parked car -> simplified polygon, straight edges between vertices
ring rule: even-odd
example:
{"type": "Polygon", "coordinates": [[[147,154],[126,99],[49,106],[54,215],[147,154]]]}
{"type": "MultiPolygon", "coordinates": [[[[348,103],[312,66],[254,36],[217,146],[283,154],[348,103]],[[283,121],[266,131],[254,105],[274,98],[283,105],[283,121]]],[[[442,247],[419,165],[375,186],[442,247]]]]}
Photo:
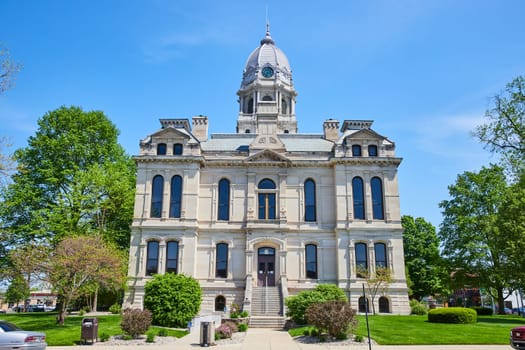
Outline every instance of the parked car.
{"type": "Polygon", "coordinates": [[[5,321],[0,321],[0,350],[24,349],[29,350],[42,350],[46,349],[47,344],[45,341],[46,337],[44,333],[29,331],[24,331],[13,324],[5,321]]]}
{"type": "Polygon", "coordinates": [[[520,326],[512,329],[510,333],[510,345],[515,349],[525,349],[525,326],[520,326]]]}

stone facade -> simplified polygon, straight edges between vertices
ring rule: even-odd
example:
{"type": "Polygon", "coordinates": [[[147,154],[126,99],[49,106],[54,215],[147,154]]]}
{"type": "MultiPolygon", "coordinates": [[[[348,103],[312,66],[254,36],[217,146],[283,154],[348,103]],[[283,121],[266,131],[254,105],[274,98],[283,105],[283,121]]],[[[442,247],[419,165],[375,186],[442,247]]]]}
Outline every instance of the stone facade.
{"type": "Polygon", "coordinates": [[[357,310],[364,280],[359,273],[361,267],[373,273],[377,266],[388,267],[394,280],[376,300],[375,310],[400,314],[409,314],[400,214],[397,169],[402,159],[395,156],[395,143],[371,129],[372,120],[327,120],[322,124],[323,134],[298,134],[295,112],[296,93],[288,60],[267,31],[266,36],[248,58],[240,87],[237,133],[208,135],[208,117],[201,116],[185,119],[161,119],[161,128],[140,142],[140,154],[134,157],[137,164],[137,185],[129,264],[129,285],[124,304],[142,308],[145,284],[154,273],[176,272],[196,277],[203,290],[202,314],[221,313],[221,298],[228,308],[234,302],[249,311],[253,287],[262,286],[277,286],[285,297],[323,283],[334,283],[344,290],[357,310]]]}

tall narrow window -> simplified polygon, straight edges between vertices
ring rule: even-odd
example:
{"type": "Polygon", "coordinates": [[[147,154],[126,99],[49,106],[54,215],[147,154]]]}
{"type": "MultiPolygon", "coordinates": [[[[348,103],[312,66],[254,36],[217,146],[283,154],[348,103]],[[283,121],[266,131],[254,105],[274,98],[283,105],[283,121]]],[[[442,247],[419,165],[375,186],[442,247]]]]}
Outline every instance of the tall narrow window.
{"type": "Polygon", "coordinates": [[[287,103],[285,99],[282,99],[281,102],[281,110],[282,114],[288,114],[288,112],[287,103]]]}
{"type": "Polygon", "coordinates": [[[316,279],[318,278],[317,267],[317,246],[313,244],[308,244],[305,246],[306,264],[306,277],[309,278],[316,279]]]}
{"type": "Polygon", "coordinates": [[[254,108],[254,102],[253,98],[250,98],[248,101],[247,109],[247,113],[251,114],[252,112],[253,114],[254,108]]]}
{"type": "Polygon", "coordinates": [[[315,182],[311,179],[307,179],[304,184],[305,206],[305,221],[310,222],[316,221],[316,187],[315,182]]]}
{"type": "Polygon", "coordinates": [[[159,247],[159,243],[156,241],[149,241],[147,244],[147,248],[146,271],[146,276],[150,276],[157,273],[158,271],[158,261],[159,247]]]}
{"type": "Polygon", "coordinates": [[[390,313],[390,308],[389,301],[387,297],[386,297],[383,296],[379,298],[379,312],[382,313],[390,313]]]}
{"type": "Polygon", "coordinates": [[[166,155],[167,148],[165,143],[159,143],[157,146],[157,155],[166,155]]]}
{"type": "Polygon", "coordinates": [[[182,155],[183,153],[183,145],[179,143],[177,143],[173,145],[173,154],[176,155],[182,155]]]}
{"type": "Polygon", "coordinates": [[[269,179],[262,179],[258,186],[258,218],[267,220],[276,218],[276,195],[275,191],[276,187],[275,183],[269,179]]]}
{"type": "Polygon", "coordinates": [[[163,192],[164,180],[161,175],[156,175],[153,179],[152,183],[151,206],[150,216],[153,218],[160,218],[162,212],[163,192]]]}
{"type": "Polygon", "coordinates": [[[368,300],[369,299],[361,296],[358,301],[358,309],[360,313],[364,313],[368,311],[369,313],[370,309],[368,300]]]}
{"type": "Polygon", "coordinates": [[[367,249],[367,245],[364,243],[358,243],[355,245],[356,267],[356,273],[357,277],[364,277],[363,273],[367,271],[368,269],[367,249]]]}
{"type": "Polygon", "coordinates": [[[356,157],[360,157],[361,155],[361,146],[359,145],[352,145],[352,156],[356,157]]]}
{"type": "Polygon", "coordinates": [[[383,243],[375,243],[374,247],[375,253],[375,266],[378,267],[384,268],[388,267],[387,262],[386,245],[383,243]]]}
{"type": "Polygon", "coordinates": [[[178,261],[179,247],[179,243],[176,241],[168,241],[166,247],[166,273],[172,273],[177,274],[178,272],[178,261]]]}
{"type": "Polygon", "coordinates": [[[377,177],[371,178],[372,205],[373,213],[373,219],[384,220],[383,199],[383,193],[381,180],[377,177]]]}
{"type": "Polygon", "coordinates": [[[171,186],[170,209],[170,217],[175,218],[180,218],[181,216],[182,189],[182,177],[178,175],[174,175],[171,180],[171,186]]]}
{"type": "Polygon", "coordinates": [[[378,155],[377,150],[377,146],[375,145],[369,145],[368,148],[368,153],[369,157],[377,157],[378,155]]]}
{"type": "Polygon", "coordinates": [[[215,298],[215,311],[219,311],[223,312],[225,311],[226,303],[225,297],[221,295],[220,295],[215,298]]]}
{"type": "Polygon", "coordinates": [[[220,179],[218,187],[219,191],[218,196],[218,220],[229,220],[229,213],[230,191],[230,181],[226,179],[220,179]]]}
{"type": "Polygon", "coordinates": [[[353,203],[354,215],[354,219],[358,219],[365,220],[365,212],[364,193],[363,180],[359,177],[354,177],[352,181],[353,203]]]}
{"type": "Polygon", "coordinates": [[[216,245],[216,272],[215,276],[218,278],[226,278],[227,276],[228,254],[228,245],[224,243],[220,243],[216,245]]]}

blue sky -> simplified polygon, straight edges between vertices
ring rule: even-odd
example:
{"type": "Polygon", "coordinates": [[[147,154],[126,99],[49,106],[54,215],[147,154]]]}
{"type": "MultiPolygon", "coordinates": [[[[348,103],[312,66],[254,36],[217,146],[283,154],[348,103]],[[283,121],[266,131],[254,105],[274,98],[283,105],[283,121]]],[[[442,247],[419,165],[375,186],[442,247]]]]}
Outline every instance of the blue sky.
{"type": "Polygon", "coordinates": [[[374,130],[394,141],[398,156],[403,158],[399,173],[402,214],[423,217],[437,226],[442,221],[438,203],[448,197],[447,186],[453,183],[460,172],[479,170],[481,166],[497,161],[469,133],[482,122],[485,110],[490,106],[490,97],[499,92],[516,76],[525,74],[525,1],[517,0],[421,0],[259,1],[77,0],[73,1],[1,0],[0,5],[0,41],[9,47],[12,57],[23,65],[15,86],[0,97],[0,136],[8,136],[16,147],[23,147],[36,130],[37,120],[47,112],[63,105],[76,105],[88,110],[103,110],[120,131],[120,141],[129,154],[138,154],[138,141],[159,128],[158,118],[189,118],[200,113],[209,117],[211,133],[235,131],[238,107],[236,93],[240,84],[245,61],[264,35],[267,9],[273,38],[289,59],[298,96],[296,113],[301,133],[322,133],[322,122],[327,119],[372,119],[374,130]]]}

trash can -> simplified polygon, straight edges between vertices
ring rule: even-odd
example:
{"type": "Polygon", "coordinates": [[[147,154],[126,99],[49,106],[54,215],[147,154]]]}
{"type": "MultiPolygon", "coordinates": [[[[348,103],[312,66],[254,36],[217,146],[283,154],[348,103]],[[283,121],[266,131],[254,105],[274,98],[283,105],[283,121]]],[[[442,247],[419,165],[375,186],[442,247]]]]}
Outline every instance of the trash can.
{"type": "Polygon", "coordinates": [[[82,321],[81,335],[81,339],[85,344],[87,340],[90,340],[92,344],[93,343],[97,340],[98,336],[98,322],[97,318],[84,318],[82,321]]]}
{"type": "Polygon", "coordinates": [[[201,322],[200,325],[200,346],[203,347],[207,347],[211,345],[212,345],[214,338],[214,322],[201,322]]]}

